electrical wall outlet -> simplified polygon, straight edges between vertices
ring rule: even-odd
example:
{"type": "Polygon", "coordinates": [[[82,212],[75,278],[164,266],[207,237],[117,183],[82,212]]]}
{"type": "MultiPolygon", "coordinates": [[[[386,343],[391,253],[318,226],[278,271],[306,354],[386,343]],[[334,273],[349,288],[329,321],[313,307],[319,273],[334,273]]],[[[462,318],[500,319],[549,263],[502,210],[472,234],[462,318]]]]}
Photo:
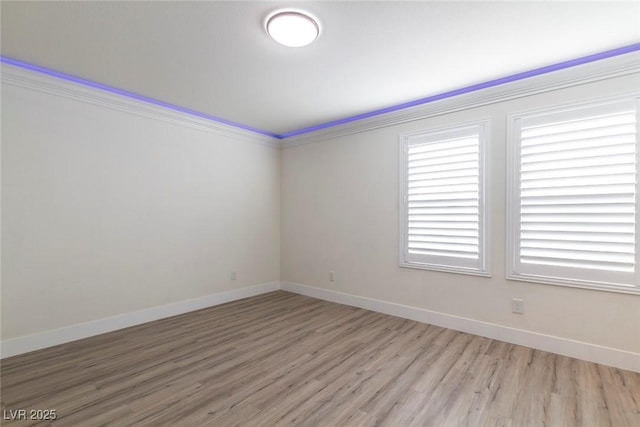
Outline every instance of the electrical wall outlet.
{"type": "Polygon", "coordinates": [[[519,314],[523,314],[524,312],[524,299],[512,298],[511,306],[513,314],[514,313],[519,314]]]}
{"type": "Polygon", "coordinates": [[[334,282],[335,280],[335,272],[333,271],[329,271],[329,281],[334,282]]]}
{"type": "Polygon", "coordinates": [[[235,271],[232,271],[230,275],[230,279],[232,280],[236,280],[236,278],[237,276],[235,271]]]}

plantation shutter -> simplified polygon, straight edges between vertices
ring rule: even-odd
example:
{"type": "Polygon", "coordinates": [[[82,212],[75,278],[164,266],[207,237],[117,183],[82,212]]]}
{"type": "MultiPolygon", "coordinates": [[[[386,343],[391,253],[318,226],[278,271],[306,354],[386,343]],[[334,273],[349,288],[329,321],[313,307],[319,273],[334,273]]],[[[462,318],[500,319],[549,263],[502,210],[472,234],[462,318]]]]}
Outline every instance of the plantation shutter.
{"type": "Polygon", "coordinates": [[[636,257],[637,143],[636,102],[631,100],[554,113],[521,118],[519,125],[519,226],[517,267],[523,272],[579,280],[592,280],[614,284],[634,284],[636,257]]]}
{"type": "Polygon", "coordinates": [[[406,185],[405,189],[406,221],[406,236],[405,259],[410,262],[444,268],[479,270],[484,269],[483,238],[482,233],[483,215],[481,214],[483,185],[481,177],[482,170],[481,135],[484,128],[478,125],[444,131],[415,135],[407,139],[406,150],[406,185]]]}

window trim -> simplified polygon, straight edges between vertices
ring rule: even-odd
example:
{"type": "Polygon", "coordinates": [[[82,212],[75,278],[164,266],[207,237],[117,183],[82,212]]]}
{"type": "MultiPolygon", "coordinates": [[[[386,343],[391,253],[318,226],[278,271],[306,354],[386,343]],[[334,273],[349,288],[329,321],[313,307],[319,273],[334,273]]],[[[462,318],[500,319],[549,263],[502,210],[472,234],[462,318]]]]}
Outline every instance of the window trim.
{"type": "Polygon", "coordinates": [[[557,106],[508,113],[507,117],[506,188],[506,218],[505,275],[507,280],[519,281],[586,289],[640,295],[640,147],[640,93],[634,92],[629,94],[614,97],[598,98],[587,101],[570,103],[557,106]],[[517,272],[517,254],[520,210],[519,183],[518,175],[519,171],[519,156],[520,138],[518,134],[521,120],[526,117],[550,114],[557,114],[625,101],[633,101],[636,105],[636,143],[638,147],[636,151],[636,205],[636,212],[635,219],[636,223],[635,286],[600,281],[571,278],[557,277],[549,275],[517,272]]]}
{"type": "Polygon", "coordinates": [[[488,238],[490,234],[490,191],[489,178],[490,164],[491,118],[483,118],[483,119],[457,123],[436,127],[431,127],[416,131],[399,134],[399,141],[399,266],[403,268],[409,268],[486,277],[491,277],[491,246],[488,238]],[[479,127],[479,186],[479,255],[481,259],[480,268],[410,261],[406,258],[407,253],[406,249],[408,242],[407,217],[408,213],[407,198],[408,182],[407,178],[408,154],[407,150],[409,141],[412,137],[457,131],[474,127],[479,127]]]}

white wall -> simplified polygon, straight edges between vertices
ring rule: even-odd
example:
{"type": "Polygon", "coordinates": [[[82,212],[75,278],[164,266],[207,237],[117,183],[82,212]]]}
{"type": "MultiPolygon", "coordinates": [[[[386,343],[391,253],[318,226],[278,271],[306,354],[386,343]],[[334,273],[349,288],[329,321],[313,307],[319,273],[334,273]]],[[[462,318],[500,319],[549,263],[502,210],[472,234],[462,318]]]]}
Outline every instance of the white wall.
{"type": "Polygon", "coordinates": [[[285,148],[282,153],[282,207],[281,274],[283,282],[291,282],[414,307],[488,323],[640,354],[640,296],[505,280],[505,175],[506,113],[546,107],[639,90],[639,75],[631,75],[410,122],[285,148]],[[490,190],[490,208],[492,259],[492,277],[488,278],[403,268],[399,268],[398,136],[402,133],[473,120],[491,117],[490,190]],[[511,314],[511,297],[524,298],[525,315],[511,314]],[[335,271],[336,282],[329,281],[329,270],[335,271]]]}
{"type": "MultiPolygon", "coordinates": [[[[277,288],[279,281],[316,287],[315,296],[334,298],[325,291],[335,291],[475,321],[480,334],[485,324],[514,329],[513,341],[532,338],[519,330],[605,348],[604,357],[591,359],[640,371],[640,296],[504,280],[506,113],[624,93],[640,88],[640,77],[636,74],[348,135],[325,139],[322,132],[311,136],[311,143],[277,149],[269,139],[214,126],[158,108],[143,107],[114,96],[98,96],[92,91],[39,78],[28,84],[15,85],[5,73],[2,77],[2,272],[1,297],[3,354],[15,354],[205,305],[244,296],[251,285],[272,284],[255,288],[260,292],[277,288]],[[491,177],[492,278],[398,268],[398,134],[487,117],[492,121],[491,177]],[[512,296],[525,299],[525,315],[515,315],[509,311],[512,296]],[[607,349],[624,353],[619,364],[607,349]],[[329,282],[328,271],[336,271],[336,282],[329,282]],[[230,281],[230,271],[237,271],[237,281],[230,281]]],[[[303,288],[285,285],[285,289],[299,291],[303,288]]],[[[364,300],[346,299],[358,305],[364,300]]]]}
{"type": "MultiPolygon", "coordinates": [[[[9,84],[2,78],[2,337],[5,340],[176,302],[279,280],[280,171],[278,147],[252,142],[254,138],[197,129],[172,122],[180,122],[179,114],[161,120],[9,84]],[[230,281],[230,270],[237,271],[237,280],[230,281]]],[[[88,91],[80,100],[95,95],[88,91]]],[[[48,79],[38,78],[37,85],[48,79]]]]}

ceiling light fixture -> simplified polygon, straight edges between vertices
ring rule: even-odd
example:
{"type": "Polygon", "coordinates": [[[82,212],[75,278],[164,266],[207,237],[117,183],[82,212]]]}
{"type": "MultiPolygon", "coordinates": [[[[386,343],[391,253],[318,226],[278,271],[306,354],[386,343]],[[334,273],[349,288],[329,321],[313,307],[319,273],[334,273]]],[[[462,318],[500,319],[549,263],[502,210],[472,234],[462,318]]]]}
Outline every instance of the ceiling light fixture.
{"type": "Polygon", "coordinates": [[[267,18],[265,26],[267,32],[272,39],[285,46],[292,47],[300,47],[308,45],[317,39],[320,29],[318,22],[308,14],[300,11],[287,10],[285,11],[279,11],[272,14],[267,18]]]}

